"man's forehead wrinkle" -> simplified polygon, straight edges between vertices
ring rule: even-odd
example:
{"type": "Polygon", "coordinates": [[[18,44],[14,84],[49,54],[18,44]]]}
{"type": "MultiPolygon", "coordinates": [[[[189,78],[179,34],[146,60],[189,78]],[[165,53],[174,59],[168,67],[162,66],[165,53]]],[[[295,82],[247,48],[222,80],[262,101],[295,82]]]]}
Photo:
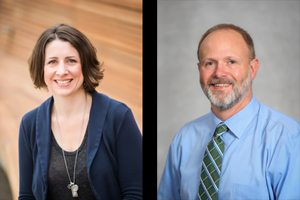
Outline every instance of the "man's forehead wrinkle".
{"type": "Polygon", "coordinates": [[[243,54],[248,57],[249,53],[249,51],[248,47],[241,34],[233,30],[219,30],[211,33],[203,40],[203,42],[200,47],[200,57],[202,61],[204,60],[206,56],[210,57],[219,56],[218,54],[223,54],[222,57],[243,54]],[[207,53],[211,54],[213,55],[207,55],[207,53]]]}

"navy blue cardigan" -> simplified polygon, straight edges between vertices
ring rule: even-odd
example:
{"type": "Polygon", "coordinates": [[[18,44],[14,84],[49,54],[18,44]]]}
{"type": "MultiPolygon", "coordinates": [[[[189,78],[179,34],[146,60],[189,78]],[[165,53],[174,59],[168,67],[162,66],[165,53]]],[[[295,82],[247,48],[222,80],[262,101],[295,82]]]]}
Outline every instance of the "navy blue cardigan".
{"type": "MultiPolygon", "coordinates": [[[[92,190],[96,198],[100,200],[135,199],[142,199],[142,137],[134,119],[132,112],[126,105],[101,94],[94,90],[92,93],[92,105],[90,113],[88,128],[87,167],[88,176],[92,190]]],[[[19,135],[19,170],[20,178],[19,199],[33,199],[42,200],[46,199],[47,193],[47,185],[51,138],[51,112],[53,101],[52,96],[37,108],[25,114],[21,121],[19,135]]]]}

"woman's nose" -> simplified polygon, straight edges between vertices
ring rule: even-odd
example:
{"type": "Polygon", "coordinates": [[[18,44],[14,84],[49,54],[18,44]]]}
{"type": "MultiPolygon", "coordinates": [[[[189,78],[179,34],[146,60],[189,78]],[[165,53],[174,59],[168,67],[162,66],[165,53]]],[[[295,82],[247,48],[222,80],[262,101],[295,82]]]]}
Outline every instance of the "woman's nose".
{"type": "Polygon", "coordinates": [[[66,66],[64,62],[60,62],[57,69],[56,74],[60,76],[67,74],[68,74],[67,66],[66,66]]]}

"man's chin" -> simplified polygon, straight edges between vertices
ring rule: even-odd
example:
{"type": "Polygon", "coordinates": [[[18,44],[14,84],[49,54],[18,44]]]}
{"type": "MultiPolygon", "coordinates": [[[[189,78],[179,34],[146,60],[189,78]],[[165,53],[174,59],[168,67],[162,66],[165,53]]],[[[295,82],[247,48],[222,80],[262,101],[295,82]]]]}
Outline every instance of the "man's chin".
{"type": "Polygon", "coordinates": [[[210,91],[210,96],[216,100],[217,102],[221,102],[225,99],[229,97],[231,94],[231,92],[225,91],[210,91]]]}
{"type": "Polygon", "coordinates": [[[229,109],[233,107],[235,105],[228,104],[230,105],[221,104],[223,103],[217,104],[212,103],[212,105],[216,108],[221,111],[224,111],[229,109]]]}
{"type": "Polygon", "coordinates": [[[209,99],[212,104],[215,107],[220,110],[226,110],[232,108],[236,103],[235,99],[233,97],[234,95],[230,93],[230,94],[225,93],[219,94],[212,94],[212,92],[209,98],[209,99]]]}

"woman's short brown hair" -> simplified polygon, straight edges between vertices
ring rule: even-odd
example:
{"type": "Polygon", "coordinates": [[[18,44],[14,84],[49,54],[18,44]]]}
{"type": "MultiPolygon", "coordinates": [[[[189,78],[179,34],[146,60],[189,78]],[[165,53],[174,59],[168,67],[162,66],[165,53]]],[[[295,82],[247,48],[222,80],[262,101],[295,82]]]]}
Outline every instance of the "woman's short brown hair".
{"type": "Polygon", "coordinates": [[[252,39],[250,35],[243,29],[235,25],[231,24],[219,24],[215,26],[206,31],[203,35],[199,43],[198,48],[197,54],[199,62],[201,62],[200,55],[200,47],[204,39],[211,33],[218,30],[226,30],[230,29],[235,31],[241,34],[248,47],[249,51],[249,62],[255,58],[255,53],[254,44],[252,39]]]}
{"type": "Polygon", "coordinates": [[[82,69],[82,73],[84,78],[83,86],[86,91],[92,91],[98,86],[101,79],[103,79],[103,70],[101,70],[102,64],[97,60],[96,50],[86,36],[78,30],[65,24],[61,24],[56,26],[51,27],[44,31],[39,38],[28,61],[29,65],[30,76],[36,88],[43,88],[47,89],[47,86],[44,80],[45,49],[47,44],[57,39],[68,42],[78,51],[80,57],[82,69]]]}

